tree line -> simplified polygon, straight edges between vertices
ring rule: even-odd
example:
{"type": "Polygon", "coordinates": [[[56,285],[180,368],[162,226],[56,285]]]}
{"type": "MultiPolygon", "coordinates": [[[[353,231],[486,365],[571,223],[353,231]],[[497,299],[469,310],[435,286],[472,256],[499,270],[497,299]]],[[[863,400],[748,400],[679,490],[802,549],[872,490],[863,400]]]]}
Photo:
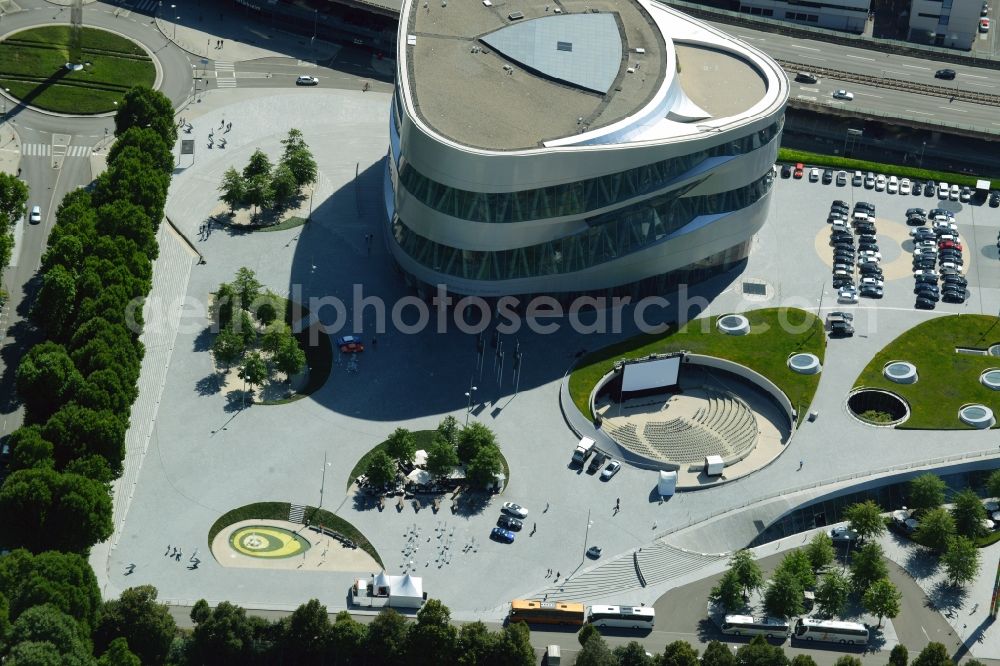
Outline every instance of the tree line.
{"type": "MultiPolygon", "coordinates": [[[[0,172],[0,275],[7,268],[10,262],[14,246],[13,230],[18,220],[25,216],[27,210],[26,205],[29,193],[26,184],[15,176],[0,172]]],[[[0,291],[0,304],[5,299],[6,295],[0,291]]]]}
{"type": "MultiPolygon", "coordinates": [[[[43,339],[26,353],[16,370],[16,389],[25,411],[24,425],[10,435],[12,471],[0,488],[0,543],[7,548],[23,548],[0,560],[0,630],[7,628],[4,639],[5,663],[92,663],[91,640],[101,600],[85,557],[91,546],[108,538],[112,532],[111,482],[121,475],[131,406],[138,394],[137,385],[144,349],[138,338],[142,327],[142,304],[152,285],[152,263],[158,252],[156,234],[163,212],[174,162],[172,148],[177,138],[171,103],[164,95],[146,88],[134,88],[125,95],[115,117],[116,142],[108,153],[107,167],[91,188],[71,191],[60,204],[40,267],[38,290],[29,317],[43,339]]],[[[111,663],[132,663],[128,647],[108,640],[102,659],[111,663]]]]}

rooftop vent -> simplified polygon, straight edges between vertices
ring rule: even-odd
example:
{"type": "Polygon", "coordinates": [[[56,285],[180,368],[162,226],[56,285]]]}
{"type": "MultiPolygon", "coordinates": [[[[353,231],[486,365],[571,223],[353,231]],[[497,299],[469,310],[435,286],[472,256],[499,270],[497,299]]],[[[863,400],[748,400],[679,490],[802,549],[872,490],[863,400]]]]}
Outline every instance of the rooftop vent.
{"type": "Polygon", "coordinates": [[[571,42],[557,41],[557,50],[568,52],[572,52],[573,46],[571,42]]]}
{"type": "Polygon", "coordinates": [[[518,20],[524,18],[524,14],[519,11],[515,11],[508,14],[508,19],[513,21],[514,20],[518,20]]]}

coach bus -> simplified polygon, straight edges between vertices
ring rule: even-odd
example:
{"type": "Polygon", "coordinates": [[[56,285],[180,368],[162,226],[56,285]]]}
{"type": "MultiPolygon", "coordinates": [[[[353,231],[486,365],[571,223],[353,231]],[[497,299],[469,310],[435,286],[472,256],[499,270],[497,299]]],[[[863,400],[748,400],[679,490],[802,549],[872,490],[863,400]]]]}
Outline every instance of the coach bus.
{"type": "Polygon", "coordinates": [[[795,640],[836,642],[844,644],[861,645],[867,645],[869,640],[869,629],[863,624],[851,622],[818,620],[811,618],[800,618],[795,626],[793,636],[795,640]]]}
{"type": "Polygon", "coordinates": [[[653,608],[647,607],[615,606],[590,606],[586,621],[598,627],[622,627],[652,630],[655,622],[655,612],[653,608]]]}
{"type": "Polygon", "coordinates": [[[522,622],[534,624],[553,624],[582,625],[585,619],[585,606],[580,603],[553,601],[531,600],[521,600],[517,599],[512,601],[509,616],[510,622],[522,622]]]}
{"type": "Polygon", "coordinates": [[[765,617],[757,617],[738,615],[726,615],[721,628],[722,633],[731,635],[744,636],[762,635],[768,638],[779,638],[784,639],[792,628],[787,621],[775,618],[765,617]]]}

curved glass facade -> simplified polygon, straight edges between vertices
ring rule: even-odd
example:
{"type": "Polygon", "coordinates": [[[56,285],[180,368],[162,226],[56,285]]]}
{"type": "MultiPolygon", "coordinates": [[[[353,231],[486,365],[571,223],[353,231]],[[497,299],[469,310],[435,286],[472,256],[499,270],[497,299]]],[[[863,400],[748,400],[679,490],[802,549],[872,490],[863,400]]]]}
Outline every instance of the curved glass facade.
{"type": "Polygon", "coordinates": [[[503,193],[481,193],[449,187],[432,180],[421,174],[404,159],[399,170],[399,181],[411,195],[432,209],[456,218],[477,222],[498,223],[519,222],[582,214],[653,192],[666,186],[673,180],[710,158],[744,155],[761,148],[781,134],[783,117],[764,129],[704,150],[603,176],[549,187],[503,193]]]}
{"type": "Polygon", "coordinates": [[[616,259],[652,245],[700,216],[733,212],[749,207],[769,192],[773,182],[773,174],[769,170],[764,176],[744,187],[716,194],[688,197],[682,195],[697,184],[584,220],[588,227],[585,231],[541,244],[506,250],[494,251],[465,250],[437,243],[412,231],[396,215],[391,230],[397,243],[414,260],[436,272],[472,280],[508,280],[574,272],[616,259]]]}

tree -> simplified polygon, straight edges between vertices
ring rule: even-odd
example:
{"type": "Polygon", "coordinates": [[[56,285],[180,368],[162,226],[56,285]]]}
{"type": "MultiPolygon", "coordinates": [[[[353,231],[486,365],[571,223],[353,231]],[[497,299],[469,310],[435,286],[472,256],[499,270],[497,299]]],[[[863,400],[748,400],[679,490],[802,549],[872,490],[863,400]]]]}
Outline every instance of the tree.
{"type": "Polygon", "coordinates": [[[736,658],[730,649],[729,646],[716,640],[712,640],[706,647],[701,658],[701,666],[736,666],[736,658]]]}
{"type": "Polygon", "coordinates": [[[457,665],[462,666],[478,666],[489,663],[490,658],[496,650],[498,639],[481,621],[476,621],[461,626],[457,640],[457,665]]]}
{"type": "Polygon", "coordinates": [[[267,208],[272,204],[274,197],[274,191],[269,176],[265,174],[252,177],[247,180],[245,196],[247,202],[253,206],[252,218],[257,219],[257,208],[267,208]]]}
{"type": "Polygon", "coordinates": [[[679,640],[667,644],[659,660],[658,666],[699,666],[698,651],[691,646],[687,641],[679,640]]]}
{"type": "Polygon", "coordinates": [[[748,598],[751,592],[762,587],[764,580],[763,575],[752,551],[745,549],[734,552],[729,562],[730,568],[735,574],[743,591],[744,598],[748,598]]]}
{"type": "Polygon", "coordinates": [[[315,182],[318,171],[317,165],[308,146],[303,140],[301,131],[294,128],[289,131],[288,137],[281,142],[285,146],[281,164],[287,167],[294,176],[296,184],[300,186],[315,182]]]}
{"type": "Polygon", "coordinates": [[[470,463],[478,451],[482,448],[489,445],[497,446],[497,441],[493,432],[486,426],[481,423],[474,421],[461,429],[458,434],[457,451],[460,460],[464,463],[470,463]]]}
{"type": "Polygon", "coordinates": [[[258,335],[258,331],[248,312],[243,309],[235,313],[228,328],[236,334],[240,336],[243,342],[244,346],[248,348],[256,345],[258,335]]]}
{"type": "Polygon", "coordinates": [[[251,156],[247,164],[242,173],[243,177],[248,180],[260,176],[267,176],[271,173],[272,165],[268,156],[258,148],[251,156]]]}
{"type": "Polygon", "coordinates": [[[128,91],[118,106],[115,118],[115,137],[125,134],[132,127],[148,127],[155,131],[169,147],[174,145],[177,139],[177,127],[174,121],[172,102],[164,95],[147,87],[135,86],[128,91]]]}
{"type": "Polygon", "coordinates": [[[457,446],[459,431],[460,430],[457,419],[453,416],[448,415],[439,424],[437,428],[437,434],[454,447],[457,446]]]}
{"type": "Polygon", "coordinates": [[[231,284],[223,283],[219,287],[213,296],[210,312],[213,322],[214,331],[220,331],[229,327],[236,309],[242,308],[242,302],[239,301],[239,296],[236,289],[231,284]]]}
{"type": "Polygon", "coordinates": [[[884,561],[884,554],[882,548],[878,543],[872,542],[862,546],[855,551],[851,559],[851,581],[855,591],[861,593],[868,589],[872,583],[888,576],[888,570],[884,561]]]}
{"type": "Polygon", "coordinates": [[[925,647],[918,655],[910,666],[949,666],[953,663],[947,649],[943,644],[936,642],[930,642],[925,647]]]}
{"type": "Polygon", "coordinates": [[[533,666],[536,662],[534,650],[530,642],[530,631],[525,623],[515,622],[508,625],[501,631],[494,655],[490,663],[506,666],[533,666]]]}
{"type": "Polygon", "coordinates": [[[252,392],[255,387],[263,385],[269,375],[266,363],[258,352],[250,352],[244,357],[243,362],[238,372],[238,376],[249,386],[252,392]]]}
{"type": "Polygon", "coordinates": [[[955,534],[955,522],[950,512],[942,507],[938,507],[929,510],[922,514],[919,526],[916,531],[915,536],[918,542],[942,554],[947,548],[949,542],[955,534]]]}
{"type": "Polygon", "coordinates": [[[83,407],[75,403],[68,403],[51,416],[42,428],[42,434],[45,439],[52,443],[57,467],[64,466],[74,459],[92,454],[102,456],[115,474],[120,474],[125,451],[125,437],[127,426],[121,417],[111,411],[99,411],[83,407]]]}
{"type": "Polygon", "coordinates": [[[643,645],[638,642],[633,640],[625,645],[620,645],[614,648],[612,652],[614,658],[618,666],[656,666],[656,663],[653,658],[648,656],[643,645]]]}
{"type": "Polygon", "coordinates": [[[42,421],[58,409],[70,396],[74,395],[82,381],[82,377],[63,346],[55,343],[46,341],[32,347],[22,358],[17,370],[16,379],[16,387],[19,396],[24,402],[31,421],[42,421]]]}
{"type": "Polygon", "coordinates": [[[287,663],[310,665],[322,664],[329,646],[331,628],[326,607],[314,598],[297,608],[290,616],[282,620],[278,628],[279,635],[276,648],[284,657],[287,663]]]}
{"type": "Polygon", "coordinates": [[[743,588],[737,574],[733,569],[729,569],[722,576],[717,585],[712,588],[709,597],[711,601],[721,606],[728,612],[739,610],[745,605],[745,599],[743,595],[743,588]]]}
{"type": "Polygon", "coordinates": [[[284,373],[289,381],[305,367],[306,363],[306,357],[297,340],[293,337],[290,334],[276,353],[272,357],[272,361],[276,369],[280,372],[284,373]]]}
{"type": "Polygon", "coordinates": [[[385,450],[388,455],[401,465],[412,464],[416,450],[416,441],[412,433],[408,430],[404,428],[397,428],[388,437],[385,444],[385,450]]]}
{"type": "Polygon", "coordinates": [[[41,433],[41,426],[37,425],[22,426],[10,434],[8,442],[12,451],[10,465],[11,470],[34,468],[52,468],[54,463],[53,458],[53,448],[51,443],[44,439],[41,433]]]}
{"type": "Polygon", "coordinates": [[[945,497],[946,485],[940,477],[932,473],[926,473],[912,479],[909,483],[909,503],[911,507],[919,511],[925,511],[939,507],[944,503],[945,497]]]}
{"type": "Polygon", "coordinates": [[[788,570],[779,568],[764,592],[764,607],[769,615],[776,617],[793,617],[803,613],[803,589],[797,576],[788,570]]]}
{"type": "Polygon", "coordinates": [[[336,617],[330,629],[330,648],[328,654],[331,664],[338,666],[349,666],[360,662],[367,636],[367,626],[353,619],[347,611],[341,611],[336,617]]]}
{"type": "Polygon", "coordinates": [[[5,230],[14,225],[26,213],[26,205],[29,195],[29,191],[25,182],[13,175],[0,172],[0,229],[5,230]]]}
{"type": "Polygon", "coordinates": [[[130,650],[127,641],[123,638],[117,638],[112,641],[107,650],[103,653],[98,661],[98,666],[142,666],[142,660],[130,650]]]}
{"type": "Polygon", "coordinates": [[[815,599],[820,612],[831,617],[837,617],[843,614],[850,592],[850,582],[844,574],[839,571],[831,571],[823,575],[815,594],[815,599]]]}
{"type": "Polygon", "coordinates": [[[1000,498],[1000,468],[990,473],[985,483],[985,486],[988,496],[995,498],[1000,498]]]}
{"type": "Polygon", "coordinates": [[[877,616],[879,621],[878,626],[881,627],[883,617],[895,618],[900,610],[900,601],[902,596],[888,578],[884,577],[871,584],[863,594],[862,603],[865,609],[870,613],[877,616]]]}
{"type": "Polygon", "coordinates": [[[891,649],[888,666],[907,666],[908,662],[908,650],[903,644],[898,644],[891,649]]]}
{"type": "Polygon", "coordinates": [[[113,471],[105,458],[97,454],[93,455],[87,455],[70,461],[61,471],[66,474],[75,474],[98,482],[104,485],[107,491],[111,492],[111,483],[120,475],[113,471]]]}
{"type": "Polygon", "coordinates": [[[283,322],[276,321],[269,325],[261,337],[261,350],[273,354],[277,352],[286,342],[292,335],[290,327],[283,322]]]}
{"type": "Polygon", "coordinates": [[[806,548],[806,553],[814,571],[818,571],[832,563],[834,559],[835,552],[833,546],[832,538],[824,530],[816,533],[806,548]]]}
{"type": "Polygon", "coordinates": [[[0,542],[10,546],[23,546],[35,551],[55,549],[73,552],[83,552],[112,534],[111,500],[103,483],[73,474],[60,474],[52,469],[22,469],[11,474],[0,489],[0,514],[5,517],[0,523],[0,542]]]}
{"type": "Polygon", "coordinates": [[[576,666],[617,666],[616,662],[605,640],[600,635],[595,633],[583,645],[574,662],[576,666]]]}
{"type": "Polygon", "coordinates": [[[31,319],[40,328],[44,330],[50,339],[61,340],[66,336],[68,325],[72,322],[75,308],[77,279],[69,270],[60,265],[55,265],[42,276],[42,283],[31,311],[31,319]]]}
{"type": "Polygon", "coordinates": [[[379,450],[371,454],[365,473],[369,481],[374,487],[379,488],[386,486],[396,479],[398,469],[396,462],[383,451],[379,450]]]}
{"type": "Polygon", "coordinates": [[[231,213],[234,213],[236,207],[242,205],[246,198],[246,182],[241,174],[235,168],[231,167],[224,173],[219,189],[221,193],[220,199],[229,206],[231,213]]]}
{"type": "Polygon", "coordinates": [[[275,322],[283,310],[284,302],[278,295],[269,290],[265,290],[263,293],[259,293],[257,297],[249,303],[248,307],[256,319],[264,325],[268,326],[275,322]]]}
{"type": "Polygon", "coordinates": [[[448,475],[458,464],[459,460],[454,446],[437,436],[433,442],[427,453],[427,461],[426,465],[427,471],[436,477],[443,477],[448,475]]]}
{"type": "Polygon", "coordinates": [[[795,549],[786,554],[779,565],[778,570],[783,571],[787,571],[797,579],[802,590],[811,589],[816,585],[816,579],[810,559],[805,551],[801,549],[795,549]]]}
{"type": "Polygon", "coordinates": [[[950,539],[947,550],[941,557],[941,561],[944,566],[949,580],[956,586],[960,586],[975,579],[980,569],[980,554],[973,541],[965,537],[958,536],[950,539]]]}
{"type": "Polygon", "coordinates": [[[212,345],[212,351],[215,362],[228,370],[234,364],[240,360],[244,354],[246,349],[245,342],[242,336],[230,328],[225,328],[219,332],[212,345]]]}
{"type": "Polygon", "coordinates": [[[254,271],[246,267],[241,267],[238,270],[232,283],[232,286],[238,298],[242,308],[248,309],[255,305],[261,294],[262,285],[256,276],[254,271]]]}
{"type": "Polygon", "coordinates": [[[799,654],[794,657],[791,662],[791,666],[817,666],[816,663],[811,656],[804,654],[799,654]]]}
{"type": "Polygon", "coordinates": [[[437,599],[429,599],[417,614],[417,621],[408,628],[405,663],[430,666],[455,663],[457,640],[457,629],[450,623],[450,610],[437,599]]]}
{"type": "Polygon", "coordinates": [[[970,489],[966,489],[954,495],[953,502],[952,515],[955,521],[956,532],[960,535],[968,537],[973,539],[982,535],[985,531],[982,523],[986,518],[986,511],[981,501],[974,491],[970,489]]]}
{"type": "Polygon", "coordinates": [[[274,171],[271,177],[271,186],[274,201],[280,206],[288,205],[299,192],[299,186],[293,173],[287,164],[281,163],[275,167],[274,171]]]}
{"type": "Polygon", "coordinates": [[[599,634],[597,627],[591,624],[586,624],[577,632],[577,638],[580,645],[582,646],[594,636],[599,634]]]}
{"type": "Polygon", "coordinates": [[[245,609],[224,601],[208,612],[207,616],[200,612],[201,621],[197,623],[192,634],[191,655],[195,663],[236,663],[249,661],[252,655],[253,627],[246,615],[245,609]]]}
{"type": "Polygon", "coordinates": [[[770,645],[762,635],[757,635],[747,644],[738,649],[736,657],[738,666],[788,666],[789,662],[781,647],[770,645]]]}
{"type": "MultiPolygon", "coordinates": [[[[26,609],[13,624],[8,637],[8,644],[15,645],[21,643],[47,643],[52,645],[66,664],[87,664],[92,661],[87,638],[73,618],[52,605],[42,604],[26,609]]],[[[32,663],[26,660],[21,663],[32,663]]]]}
{"type": "Polygon", "coordinates": [[[124,639],[132,652],[145,664],[163,664],[178,627],[165,604],[157,603],[157,589],[149,584],[125,589],[118,598],[106,602],[101,610],[93,638],[96,652],[103,652],[110,649],[116,640],[124,639]]]}
{"type": "Polygon", "coordinates": [[[872,537],[877,537],[884,533],[885,527],[881,513],[881,508],[871,500],[866,500],[865,502],[857,503],[847,507],[844,511],[844,517],[848,522],[851,529],[858,533],[860,540],[866,540],[872,537]]]}
{"type": "Polygon", "coordinates": [[[13,622],[27,609],[45,604],[53,606],[74,619],[79,624],[82,635],[89,635],[96,623],[101,602],[101,596],[95,575],[86,558],[78,554],[50,551],[34,555],[23,549],[17,549],[0,559],[0,590],[9,602],[9,617],[13,622]]]}
{"type": "Polygon", "coordinates": [[[397,612],[390,608],[384,608],[368,626],[368,631],[365,649],[369,662],[379,664],[393,664],[398,662],[400,655],[404,654],[407,632],[406,620],[397,612]]]}
{"type": "Polygon", "coordinates": [[[66,655],[61,655],[52,643],[47,642],[25,641],[13,646],[4,662],[4,666],[66,666],[66,655]]]}
{"type": "Polygon", "coordinates": [[[863,666],[860,659],[851,655],[843,655],[837,659],[833,666],[863,666]]]}
{"type": "Polygon", "coordinates": [[[163,137],[151,128],[143,127],[130,127],[112,144],[107,157],[108,162],[116,162],[125,151],[136,151],[149,163],[157,169],[165,173],[171,173],[174,167],[174,158],[170,146],[165,143],[163,137]]]}
{"type": "Polygon", "coordinates": [[[496,481],[496,475],[503,472],[503,458],[497,446],[487,446],[480,449],[466,467],[466,477],[471,486],[482,488],[488,487],[496,481]]]}

